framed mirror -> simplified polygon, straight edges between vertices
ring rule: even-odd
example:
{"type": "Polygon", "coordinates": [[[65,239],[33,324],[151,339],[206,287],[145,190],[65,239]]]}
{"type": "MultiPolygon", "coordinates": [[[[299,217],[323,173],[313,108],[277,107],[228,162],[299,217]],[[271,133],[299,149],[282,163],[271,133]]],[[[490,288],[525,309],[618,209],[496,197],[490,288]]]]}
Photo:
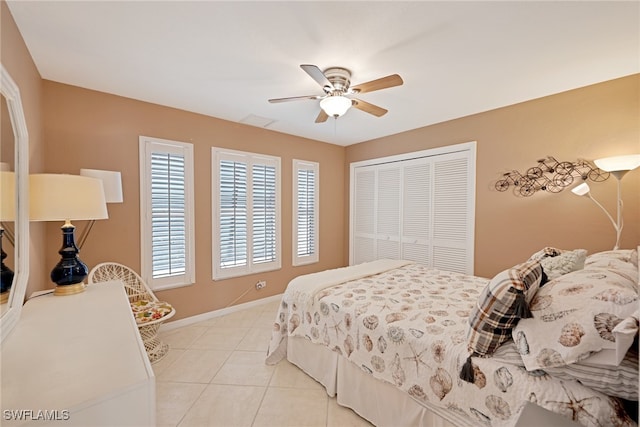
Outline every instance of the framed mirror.
{"type": "Polygon", "coordinates": [[[6,220],[0,224],[7,227],[13,236],[13,246],[3,238],[2,245],[10,254],[7,259],[13,270],[13,276],[11,287],[4,303],[0,304],[0,341],[4,340],[15,326],[18,321],[25,296],[29,272],[29,228],[28,199],[29,165],[28,134],[24,112],[18,87],[4,66],[0,63],[0,89],[1,101],[6,109],[11,132],[6,132],[4,120],[2,124],[3,128],[0,134],[0,153],[5,156],[13,157],[0,159],[11,178],[4,182],[12,181],[4,195],[13,193],[10,201],[14,202],[13,218],[8,214],[6,220]]]}

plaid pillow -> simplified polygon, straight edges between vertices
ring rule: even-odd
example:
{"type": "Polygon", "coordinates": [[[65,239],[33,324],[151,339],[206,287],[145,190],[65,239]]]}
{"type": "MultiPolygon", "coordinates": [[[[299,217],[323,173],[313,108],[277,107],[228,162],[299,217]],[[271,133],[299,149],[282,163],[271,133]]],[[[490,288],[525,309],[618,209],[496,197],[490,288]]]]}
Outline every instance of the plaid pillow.
{"type": "Polygon", "coordinates": [[[550,257],[555,257],[562,254],[564,252],[563,250],[552,247],[545,247],[532,255],[529,259],[529,261],[540,261],[545,258],[550,257]]]}
{"type": "Polygon", "coordinates": [[[542,269],[539,262],[530,260],[499,273],[492,279],[479,296],[476,306],[469,317],[469,326],[467,335],[468,349],[474,355],[490,355],[503,343],[511,338],[511,330],[516,325],[520,318],[531,317],[528,305],[539,288],[542,276],[542,269]]]}

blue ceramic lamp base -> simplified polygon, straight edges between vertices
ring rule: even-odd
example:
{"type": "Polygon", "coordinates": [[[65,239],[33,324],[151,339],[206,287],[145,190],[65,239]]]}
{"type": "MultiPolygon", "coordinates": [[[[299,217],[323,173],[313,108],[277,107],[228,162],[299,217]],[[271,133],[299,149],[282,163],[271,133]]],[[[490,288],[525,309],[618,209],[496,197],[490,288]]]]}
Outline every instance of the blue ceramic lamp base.
{"type": "Polygon", "coordinates": [[[79,259],[78,255],[79,251],[75,243],[74,234],[75,226],[66,223],[62,228],[63,238],[63,243],[61,248],[58,252],[62,258],[51,272],[51,280],[57,285],[54,291],[54,295],[70,295],[79,293],[85,291],[85,285],[83,281],[88,275],[88,267],[79,259]]]}

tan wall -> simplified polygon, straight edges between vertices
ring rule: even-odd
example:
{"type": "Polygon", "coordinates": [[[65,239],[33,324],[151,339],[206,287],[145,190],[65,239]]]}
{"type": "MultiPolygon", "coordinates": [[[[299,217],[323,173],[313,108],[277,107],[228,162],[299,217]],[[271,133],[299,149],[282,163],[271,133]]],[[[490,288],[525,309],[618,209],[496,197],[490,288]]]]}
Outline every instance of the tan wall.
{"type": "MultiPolygon", "coordinates": [[[[175,304],[180,318],[280,293],[292,276],[347,264],[348,257],[349,162],[470,141],[478,141],[476,212],[475,274],[489,277],[504,267],[517,263],[546,244],[565,248],[583,247],[592,252],[613,247],[614,231],[602,212],[587,199],[575,197],[567,190],[558,194],[539,194],[525,198],[495,191],[492,186],[502,173],[514,169],[523,171],[548,154],[562,160],[588,159],[628,153],[640,153],[640,76],[636,75],[343,148],[151,104],[41,80],[4,1],[0,0],[2,61],[20,87],[30,135],[30,172],[78,173],[80,168],[112,169],[122,171],[125,203],[109,206],[110,220],[97,222],[80,256],[89,266],[112,259],[140,269],[139,220],[138,135],[144,135],[195,143],[196,183],[197,283],[193,286],[161,292],[160,296],[175,304]],[[211,218],[210,146],[218,146],[282,156],[283,170],[283,268],[276,272],[216,282],[211,281],[211,218]],[[291,161],[294,157],[321,162],[321,262],[311,266],[291,268],[291,161]],[[265,291],[250,290],[246,296],[234,301],[259,279],[269,282],[265,291]]],[[[60,232],[58,224],[31,224],[31,272],[28,292],[52,287],[47,275],[58,259],[60,232]]],[[[622,247],[633,247],[640,244],[640,169],[624,177],[625,226],[622,247]]],[[[592,194],[613,212],[615,205],[615,179],[592,185],[592,194]]]]}
{"type": "MultiPolygon", "coordinates": [[[[482,113],[347,147],[345,170],[345,215],[348,219],[348,175],[351,162],[477,140],[475,275],[488,277],[509,266],[522,261],[535,251],[545,246],[564,248],[586,248],[589,252],[611,249],[615,241],[614,228],[602,211],[586,198],[575,196],[568,190],[555,194],[540,192],[530,197],[516,197],[510,192],[494,191],[494,183],[503,173],[512,170],[524,171],[549,154],[559,160],[592,159],[640,152],[640,75],[635,75],[503,108],[482,113]]],[[[625,223],[621,247],[630,248],[640,244],[640,168],[629,173],[622,181],[625,223]]],[[[611,177],[607,182],[590,184],[593,195],[615,216],[616,179],[611,177]]],[[[344,251],[348,256],[348,241],[346,237],[344,251]]]]}
{"type": "MultiPolygon", "coordinates": [[[[81,257],[90,267],[103,260],[120,262],[140,271],[139,135],[193,143],[195,160],[196,285],[160,292],[158,296],[171,302],[177,309],[176,319],[222,308],[233,302],[249,288],[248,294],[235,302],[240,303],[281,293],[292,278],[298,275],[343,265],[344,195],[344,148],[223,120],[52,82],[44,81],[44,119],[47,143],[45,151],[47,172],[77,174],[81,168],[89,168],[122,171],[124,203],[108,205],[110,219],[96,223],[82,251],[81,257]],[[211,232],[211,150],[214,146],[281,156],[282,198],[282,270],[214,282],[211,278],[212,241],[211,232]],[[292,268],[292,159],[312,160],[320,163],[320,263],[292,268]],[[267,280],[267,288],[257,292],[253,286],[259,280],[267,280]]],[[[60,257],[56,253],[61,241],[59,226],[48,226],[47,265],[50,270],[60,257]]],[[[78,231],[84,224],[77,222],[78,231]]]]}
{"type": "MultiPolygon", "coordinates": [[[[42,126],[41,106],[42,102],[42,81],[40,76],[13,19],[5,1],[0,1],[0,38],[1,42],[0,51],[2,63],[19,87],[29,136],[29,151],[30,173],[41,172],[44,164],[44,140],[42,126]]],[[[38,268],[44,261],[45,250],[44,246],[45,236],[44,225],[32,223],[30,230],[30,263],[36,268],[31,268],[27,296],[32,292],[41,289],[43,284],[49,281],[48,274],[43,273],[42,269],[38,268]]],[[[2,144],[5,144],[5,130],[2,134],[2,144]]],[[[7,252],[12,250],[11,246],[5,245],[7,252]]],[[[7,259],[11,262],[11,256],[7,259]]]]}

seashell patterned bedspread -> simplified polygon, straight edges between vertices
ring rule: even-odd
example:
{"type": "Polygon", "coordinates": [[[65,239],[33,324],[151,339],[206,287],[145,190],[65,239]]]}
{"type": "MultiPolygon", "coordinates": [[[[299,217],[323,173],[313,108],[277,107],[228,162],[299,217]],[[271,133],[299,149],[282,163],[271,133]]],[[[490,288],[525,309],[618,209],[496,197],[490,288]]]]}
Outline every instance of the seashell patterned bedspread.
{"type": "Polygon", "coordinates": [[[577,382],[556,379],[540,370],[528,372],[519,360],[510,362],[493,358],[473,358],[476,382],[468,383],[459,379],[459,372],[467,356],[466,343],[467,318],[488,279],[429,268],[420,264],[412,264],[323,289],[317,292],[312,302],[297,300],[285,291],[276,319],[267,355],[267,364],[277,363],[286,353],[287,336],[304,337],[317,344],[329,347],[374,377],[394,385],[437,413],[442,410],[464,425],[513,426],[528,400],[547,409],[561,414],[586,426],[635,426],[635,422],[628,417],[618,400],[587,388],[577,382]]]}

